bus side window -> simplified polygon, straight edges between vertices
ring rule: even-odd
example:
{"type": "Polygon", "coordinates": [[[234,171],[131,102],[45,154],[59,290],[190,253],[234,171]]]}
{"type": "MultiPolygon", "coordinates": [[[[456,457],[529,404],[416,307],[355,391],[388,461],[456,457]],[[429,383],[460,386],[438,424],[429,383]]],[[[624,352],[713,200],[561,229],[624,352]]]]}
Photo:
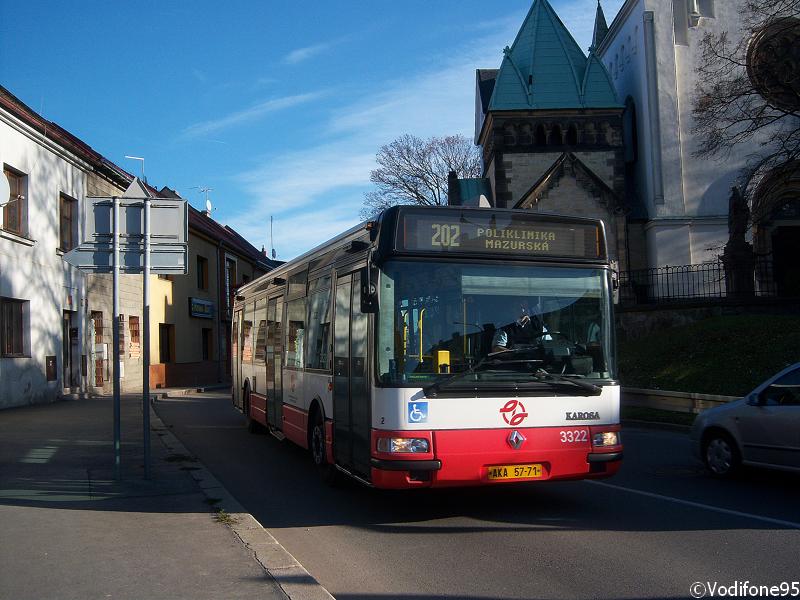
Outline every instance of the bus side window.
{"type": "Polygon", "coordinates": [[[330,308],[331,292],[329,288],[316,291],[310,296],[308,327],[308,357],[307,368],[330,370],[330,335],[331,325],[330,308]]]}
{"type": "Polygon", "coordinates": [[[287,303],[287,311],[288,313],[286,335],[287,367],[303,368],[304,364],[305,328],[306,298],[300,298],[287,303]]]}

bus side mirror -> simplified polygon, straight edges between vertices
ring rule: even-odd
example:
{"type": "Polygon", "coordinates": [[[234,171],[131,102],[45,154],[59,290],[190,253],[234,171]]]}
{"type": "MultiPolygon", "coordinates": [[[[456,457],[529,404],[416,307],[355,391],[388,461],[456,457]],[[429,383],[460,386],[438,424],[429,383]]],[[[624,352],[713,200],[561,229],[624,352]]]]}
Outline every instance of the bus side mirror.
{"type": "Polygon", "coordinates": [[[362,313],[376,313],[378,310],[378,279],[379,271],[370,265],[361,270],[361,278],[360,309],[362,313]]]}

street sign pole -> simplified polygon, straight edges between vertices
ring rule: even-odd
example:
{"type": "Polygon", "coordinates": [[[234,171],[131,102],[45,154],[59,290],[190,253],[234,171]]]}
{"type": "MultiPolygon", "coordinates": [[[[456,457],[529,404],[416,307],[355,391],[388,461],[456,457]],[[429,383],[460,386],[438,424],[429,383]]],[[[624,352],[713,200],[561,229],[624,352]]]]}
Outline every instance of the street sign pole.
{"type": "Polygon", "coordinates": [[[143,228],[144,242],[143,289],[143,335],[142,339],[143,349],[143,422],[144,452],[144,461],[145,479],[150,479],[150,427],[149,402],[150,396],[149,392],[150,380],[149,374],[150,360],[150,252],[150,216],[151,201],[147,197],[144,201],[144,224],[143,228]]]}
{"type": "Polygon", "coordinates": [[[150,376],[150,273],[186,275],[188,271],[188,205],[183,199],[153,197],[139,179],[135,178],[121,197],[86,197],[83,211],[85,216],[83,242],[64,255],[64,261],[83,272],[100,273],[113,273],[113,315],[114,463],[115,478],[120,479],[120,440],[121,384],[119,302],[119,277],[121,273],[143,274],[143,329],[140,333],[143,346],[143,429],[145,478],[150,478],[150,376]]]}
{"type": "Polygon", "coordinates": [[[120,271],[119,248],[119,198],[115,196],[113,200],[113,320],[113,334],[112,338],[113,348],[113,394],[114,416],[114,465],[115,479],[119,480],[121,476],[120,470],[121,438],[120,416],[121,410],[120,388],[119,341],[120,337],[119,324],[119,279],[120,271]]]}

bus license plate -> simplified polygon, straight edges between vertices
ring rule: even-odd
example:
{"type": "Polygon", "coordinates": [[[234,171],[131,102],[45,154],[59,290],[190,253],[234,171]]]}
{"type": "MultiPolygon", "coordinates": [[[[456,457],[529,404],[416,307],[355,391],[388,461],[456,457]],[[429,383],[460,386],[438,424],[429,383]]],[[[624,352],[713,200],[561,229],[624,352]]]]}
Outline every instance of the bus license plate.
{"type": "Polygon", "coordinates": [[[492,466],[488,467],[488,480],[510,480],[517,479],[540,478],[543,476],[543,468],[541,464],[523,464],[519,465],[510,465],[492,466]]]}

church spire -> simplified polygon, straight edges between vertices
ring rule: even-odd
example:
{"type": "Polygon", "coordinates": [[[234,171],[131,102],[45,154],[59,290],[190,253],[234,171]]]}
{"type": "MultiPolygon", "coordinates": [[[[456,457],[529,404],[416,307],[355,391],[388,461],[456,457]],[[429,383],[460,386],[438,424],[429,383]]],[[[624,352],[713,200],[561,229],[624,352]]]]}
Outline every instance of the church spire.
{"type": "Polygon", "coordinates": [[[608,28],[604,14],[599,0],[598,1],[592,43],[589,49],[590,52],[596,51],[608,32],[608,28]]]}

